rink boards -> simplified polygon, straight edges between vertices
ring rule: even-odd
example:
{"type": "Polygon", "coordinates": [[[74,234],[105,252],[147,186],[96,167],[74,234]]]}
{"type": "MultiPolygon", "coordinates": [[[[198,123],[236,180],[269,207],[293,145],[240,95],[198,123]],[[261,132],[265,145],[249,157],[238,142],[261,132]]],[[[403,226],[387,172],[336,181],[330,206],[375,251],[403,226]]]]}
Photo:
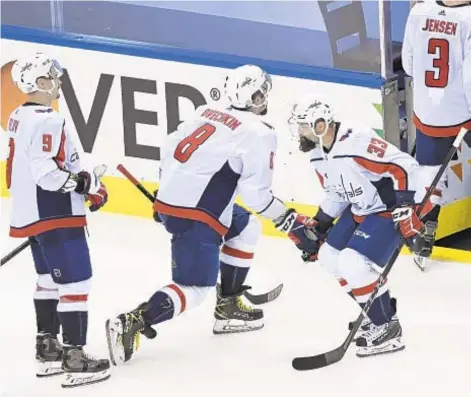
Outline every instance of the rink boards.
{"type": "MultiPolygon", "coordinates": [[[[273,75],[273,88],[269,98],[269,113],[265,119],[279,132],[278,151],[275,160],[275,174],[273,190],[275,194],[302,212],[313,215],[323,196],[319,183],[310,166],[308,156],[299,152],[290,135],[287,123],[291,106],[296,98],[315,93],[324,97],[330,102],[339,120],[345,120],[354,125],[367,125],[382,135],[381,98],[381,78],[375,75],[285,64],[276,62],[172,49],[70,34],[59,34],[7,26],[2,29],[2,112],[1,121],[3,129],[10,112],[25,99],[12,83],[9,71],[14,60],[30,53],[40,51],[58,59],[67,70],[63,80],[63,95],[54,107],[66,115],[66,128],[73,133],[87,165],[105,163],[109,165],[109,172],[104,181],[110,193],[109,201],[103,210],[115,213],[146,217],[153,216],[149,202],[117,172],[116,165],[123,162],[152,192],[158,185],[159,147],[166,134],[174,130],[182,120],[190,116],[195,107],[208,103],[221,103],[224,79],[228,69],[246,63],[256,63],[273,75]]],[[[448,236],[471,226],[471,203],[468,197],[471,190],[471,151],[463,144],[458,160],[454,162],[448,175],[448,204],[441,213],[439,236],[448,236]]],[[[8,197],[4,179],[5,161],[2,161],[1,197],[8,197]]],[[[1,151],[3,160],[8,151],[5,136],[1,133],[1,151]]],[[[269,222],[264,222],[264,232],[268,235],[278,235],[269,222]]]]}

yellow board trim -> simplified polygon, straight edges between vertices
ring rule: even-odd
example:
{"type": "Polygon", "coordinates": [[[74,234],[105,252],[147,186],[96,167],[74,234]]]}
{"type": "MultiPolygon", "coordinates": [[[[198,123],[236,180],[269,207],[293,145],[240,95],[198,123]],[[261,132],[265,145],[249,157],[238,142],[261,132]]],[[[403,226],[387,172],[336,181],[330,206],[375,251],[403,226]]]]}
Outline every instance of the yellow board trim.
{"type": "MultiPolygon", "coordinates": [[[[108,202],[101,211],[147,218],[152,218],[152,206],[148,199],[125,178],[110,176],[104,176],[103,181],[107,188],[109,194],[109,198],[108,202]]],[[[445,206],[440,213],[438,238],[446,237],[471,227],[471,196],[445,206]]],[[[467,262],[471,263],[471,252],[439,247],[434,248],[433,259],[448,261],[467,262]]],[[[261,218],[263,235],[279,237],[286,237],[284,234],[276,230],[271,222],[265,219],[261,218]]],[[[306,215],[313,216],[317,211],[318,206],[298,203],[290,203],[289,205],[301,213],[306,215]]],[[[0,163],[1,172],[0,197],[6,197],[10,196],[5,183],[5,173],[6,161],[0,163]]],[[[150,182],[142,182],[145,188],[152,192],[157,189],[158,184],[150,182]]],[[[404,255],[408,253],[408,250],[403,250],[404,255]]]]}

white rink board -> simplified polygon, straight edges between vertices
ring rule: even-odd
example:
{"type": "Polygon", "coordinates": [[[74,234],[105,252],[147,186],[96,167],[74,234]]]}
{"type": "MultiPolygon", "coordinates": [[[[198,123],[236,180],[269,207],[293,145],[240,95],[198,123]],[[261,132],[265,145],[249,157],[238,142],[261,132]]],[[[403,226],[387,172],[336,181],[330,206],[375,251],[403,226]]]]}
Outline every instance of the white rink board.
{"type": "MultiPolygon", "coordinates": [[[[214,102],[210,92],[222,92],[227,69],[146,58],[8,40],[2,39],[2,65],[38,50],[58,59],[67,70],[84,119],[88,122],[101,74],[114,76],[91,155],[94,162],[104,162],[110,165],[110,175],[119,175],[115,169],[115,165],[122,162],[135,172],[139,178],[149,181],[157,181],[158,162],[125,154],[124,122],[132,117],[123,102],[123,79],[142,79],[150,81],[149,85],[155,87],[157,94],[138,92],[134,93],[135,109],[157,113],[158,125],[138,124],[136,128],[137,144],[159,147],[167,131],[168,117],[175,117],[174,112],[168,108],[166,90],[170,84],[187,85],[197,90],[208,103],[214,102]]],[[[280,76],[273,76],[273,88],[269,97],[269,113],[265,120],[275,127],[279,134],[279,149],[276,157],[274,189],[281,198],[305,204],[319,204],[319,198],[316,178],[311,170],[307,156],[298,152],[297,147],[291,140],[287,123],[292,105],[296,99],[308,94],[318,94],[329,100],[338,119],[382,130],[382,117],[374,105],[381,103],[380,89],[375,89],[280,76]],[[299,183],[308,177],[310,183],[299,183]]],[[[191,116],[194,106],[189,99],[179,98],[178,109],[181,120],[191,116]]],[[[62,95],[58,108],[67,115],[67,129],[77,131],[71,115],[71,106],[62,95]]]]}

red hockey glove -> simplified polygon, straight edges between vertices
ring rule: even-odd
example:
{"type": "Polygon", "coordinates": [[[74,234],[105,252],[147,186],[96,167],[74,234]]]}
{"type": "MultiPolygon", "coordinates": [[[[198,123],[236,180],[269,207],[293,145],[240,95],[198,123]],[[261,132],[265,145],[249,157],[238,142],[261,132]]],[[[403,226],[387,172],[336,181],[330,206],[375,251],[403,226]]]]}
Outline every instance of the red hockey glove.
{"type": "Polygon", "coordinates": [[[91,205],[90,204],[89,210],[92,212],[96,211],[103,207],[106,203],[108,199],[108,194],[105,185],[101,182],[100,181],[100,186],[97,192],[93,194],[87,194],[86,197],[87,201],[90,201],[91,205]]]}

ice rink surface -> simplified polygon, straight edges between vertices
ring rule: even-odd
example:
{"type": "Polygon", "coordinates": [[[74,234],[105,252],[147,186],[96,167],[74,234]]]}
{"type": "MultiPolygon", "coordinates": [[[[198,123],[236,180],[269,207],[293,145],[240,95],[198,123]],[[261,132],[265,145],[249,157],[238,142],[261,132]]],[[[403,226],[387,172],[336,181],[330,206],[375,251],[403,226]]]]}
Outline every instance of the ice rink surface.
{"type": "MultiPolygon", "coordinates": [[[[346,336],[348,322],[356,318],[359,312],[355,304],[341,292],[335,281],[316,264],[303,264],[296,249],[289,240],[265,237],[260,241],[248,282],[258,294],[283,282],[285,287],[278,300],[265,306],[265,328],[260,331],[244,334],[219,336],[212,335],[214,294],[202,306],[158,327],[159,336],[152,341],[142,339],[141,348],[132,361],[123,366],[113,368],[111,379],[100,384],[67,390],[60,388],[60,378],[36,379],[34,371],[35,320],[32,296],[35,286],[35,275],[31,254],[26,250],[0,269],[0,397],[112,396],[159,396],[166,395],[187,397],[294,396],[330,397],[335,396],[414,396],[418,397],[443,396],[471,396],[471,266],[454,263],[432,262],[426,273],[421,273],[408,256],[400,257],[389,278],[392,292],[398,299],[398,314],[403,327],[406,350],[394,354],[360,359],[355,356],[353,345],[341,362],[323,369],[299,373],[292,369],[291,361],[294,356],[320,353],[340,345],[346,336]]],[[[148,299],[153,292],[170,281],[169,237],[163,228],[150,220],[103,213],[89,215],[89,242],[94,270],[93,290],[89,298],[90,323],[88,337],[88,353],[107,358],[104,324],[106,318],[134,308],[139,303],[148,299]]],[[[1,256],[22,242],[7,237],[10,203],[8,199],[1,199],[1,256]]]]}

